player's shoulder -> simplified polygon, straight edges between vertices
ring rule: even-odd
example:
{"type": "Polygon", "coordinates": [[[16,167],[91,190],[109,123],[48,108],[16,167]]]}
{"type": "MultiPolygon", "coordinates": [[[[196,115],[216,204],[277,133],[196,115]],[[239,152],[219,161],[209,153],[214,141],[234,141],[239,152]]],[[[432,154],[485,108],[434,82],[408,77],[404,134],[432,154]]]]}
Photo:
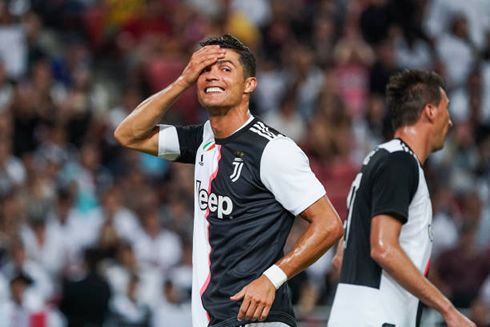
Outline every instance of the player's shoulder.
{"type": "Polygon", "coordinates": [[[301,150],[295,141],[278,131],[274,128],[270,126],[259,120],[257,120],[250,128],[250,132],[255,134],[259,136],[259,138],[265,138],[264,147],[266,151],[270,153],[274,153],[279,156],[288,154],[294,151],[301,151],[301,150]]]}
{"type": "Polygon", "coordinates": [[[261,143],[267,144],[269,142],[281,137],[285,136],[272,127],[268,125],[256,117],[250,124],[247,128],[248,128],[248,132],[252,135],[254,135],[257,139],[262,141],[261,143]]]}
{"type": "Polygon", "coordinates": [[[418,165],[418,160],[414,152],[410,148],[403,140],[397,138],[382,144],[377,147],[376,152],[381,159],[385,159],[382,161],[387,161],[391,162],[392,161],[396,162],[401,161],[407,161],[413,164],[418,165]]]}
{"type": "Polygon", "coordinates": [[[245,142],[248,146],[249,150],[253,150],[259,161],[263,163],[266,162],[268,163],[272,161],[278,163],[281,161],[288,161],[299,154],[304,155],[304,154],[297,144],[291,139],[264,122],[257,118],[255,118],[246,128],[246,137],[242,138],[241,142],[245,142]]]}
{"type": "Polygon", "coordinates": [[[388,170],[402,174],[410,174],[410,172],[417,174],[420,164],[416,156],[409,146],[400,139],[395,139],[379,145],[371,154],[367,156],[364,162],[364,170],[371,171],[376,174],[382,171],[388,170]]]}
{"type": "Polygon", "coordinates": [[[414,155],[413,152],[407,144],[400,139],[399,138],[395,138],[385,143],[378,145],[378,149],[383,149],[388,152],[390,153],[394,153],[402,151],[402,152],[407,153],[414,155]]]}
{"type": "Polygon", "coordinates": [[[239,142],[246,146],[247,149],[256,153],[259,158],[263,156],[266,152],[270,152],[273,149],[278,149],[277,151],[284,151],[295,144],[293,141],[272,127],[266,124],[258,118],[254,118],[244,129],[245,129],[244,137],[239,137],[239,142]]]}

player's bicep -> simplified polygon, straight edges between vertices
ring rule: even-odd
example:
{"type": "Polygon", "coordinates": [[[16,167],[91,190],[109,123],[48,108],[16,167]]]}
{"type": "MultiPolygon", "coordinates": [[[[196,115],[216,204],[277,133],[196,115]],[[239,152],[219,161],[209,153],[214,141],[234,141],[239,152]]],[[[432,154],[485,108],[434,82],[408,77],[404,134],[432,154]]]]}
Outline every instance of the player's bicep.
{"type": "Polygon", "coordinates": [[[371,247],[371,253],[373,257],[382,256],[390,251],[390,248],[395,247],[399,247],[399,238],[402,226],[402,222],[398,219],[390,215],[381,214],[383,215],[377,215],[372,218],[371,225],[370,243],[371,247]]]}
{"type": "Polygon", "coordinates": [[[323,215],[324,217],[325,209],[329,206],[325,197],[322,197],[307,208],[298,215],[305,220],[310,223],[316,220],[320,220],[323,215]]]}

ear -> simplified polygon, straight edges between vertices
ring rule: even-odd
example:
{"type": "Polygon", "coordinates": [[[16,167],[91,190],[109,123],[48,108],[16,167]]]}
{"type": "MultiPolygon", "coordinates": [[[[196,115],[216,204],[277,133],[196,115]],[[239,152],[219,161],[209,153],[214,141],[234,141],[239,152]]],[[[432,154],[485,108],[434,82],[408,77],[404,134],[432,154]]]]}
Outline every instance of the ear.
{"type": "Polygon", "coordinates": [[[427,118],[430,122],[432,122],[434,121],[437,114],[437,107],[429,103],[427,104],[426,104],[423,110],[423,113],[427,118]]]}
{"type": "Polygon", "coordinates": [[[253,92],[257,85],[257,79],[254,77],[247,77],[245,81],[245,87],[244,92],[245,94],[249,94],[253,92]]]}

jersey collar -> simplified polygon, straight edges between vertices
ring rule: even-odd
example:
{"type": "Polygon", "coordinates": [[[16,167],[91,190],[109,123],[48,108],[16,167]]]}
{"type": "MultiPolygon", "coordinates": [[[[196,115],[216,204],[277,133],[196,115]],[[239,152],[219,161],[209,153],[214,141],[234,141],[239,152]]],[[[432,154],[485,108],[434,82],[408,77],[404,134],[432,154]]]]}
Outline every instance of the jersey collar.
{"type": "Polygon", "coordinates": [[[412,154],[419,164],[420,167],[423,167],[423,165],[418,158],[415,153],[406,142],[402,139],[398,137],[396,139],[400,141],[402,143],[409,149],[411,154],[412,154]]]}

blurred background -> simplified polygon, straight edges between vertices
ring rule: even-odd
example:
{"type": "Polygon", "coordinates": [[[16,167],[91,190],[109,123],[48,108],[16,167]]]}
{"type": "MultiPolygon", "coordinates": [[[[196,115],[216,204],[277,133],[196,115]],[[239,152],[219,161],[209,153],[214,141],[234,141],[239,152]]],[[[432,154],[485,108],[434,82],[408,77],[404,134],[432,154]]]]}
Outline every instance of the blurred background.
{"type": "MultiPolygon", "coordinates": [[[[200,40],[208,36],[232,33],[256,53],[258,86],[251,98],[251,111],[300,145],[310,158],[310,163],[343,220],[346,215],[346,199],[349,187],[366,153],[393,135],[383,94],[390,75],[406,68],[435,70],[446,79],[453,125],[443,150],[431,156],[424,166],[433,201],[433,253],[429,278],[480,327],[490,324],[490,1],[483,0],[53,0],[0,0],[0,326],[16,327],[101,326],[191,326],[190,308],[193,196],[193,167],[169,162],[121,148],[112,137],[115,127],[144,99],[177,79],[200,40]]],[[[302,327],[325,326],[339,275],[331,267],[332,250],[311,267],[290,281],[298,318],[302,327]]],[[[164,122],[174,124],[197,124],[207,119],[192,89],[187,91],[167,114],[164,122]]],[[[441,316],[426,308],[422,326],[443,326],[441,316]]],[[[307,225],[298,218],[285,249],[289,249],[307,225]]]]}

